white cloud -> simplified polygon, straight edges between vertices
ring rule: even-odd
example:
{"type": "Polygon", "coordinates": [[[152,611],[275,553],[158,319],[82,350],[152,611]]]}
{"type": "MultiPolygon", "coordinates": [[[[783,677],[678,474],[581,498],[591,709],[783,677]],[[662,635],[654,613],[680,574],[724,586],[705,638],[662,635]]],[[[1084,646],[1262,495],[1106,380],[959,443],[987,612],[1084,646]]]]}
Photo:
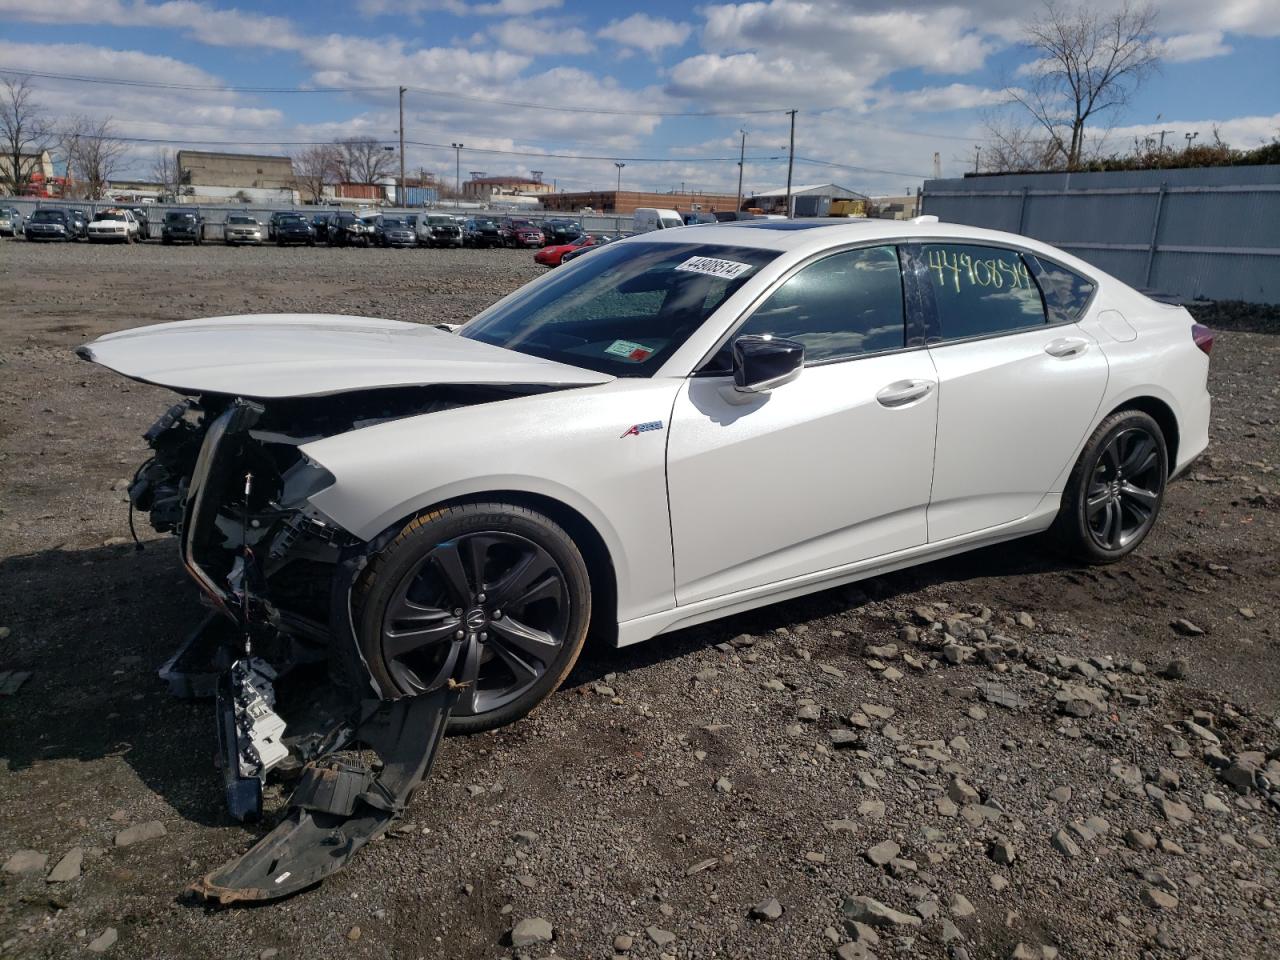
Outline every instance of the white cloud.
{"type": "Polygon", "coordinates": [[[654,56],[664,48],[671,46],[680,46],[687,40],[693,29],[689,24],[668,19],[651,17],[644,13],[637,13],[622,19],[613,21],[597,32],[599,36],[614,41],[624,47],[634,48],[654,56]]]}
{"type": "Polygon", "coordinates": [[[1161,43],[1161,55],[1166,62],[1185,62],[1211,58],[1232,53],[1232,47],[1224,42],[1223,32],[1217,31],[1207,31],[1198,33],[1184,34],[1166,38],[1161,43]]]}
{"type": "Polygon", "coordinates": [[[917,111],[940,111],[970,109],[978,107],[998,105],[1008,101],[1010,95],[1003,89],[982,87],[961,83],[954,83],[946,86],[924,87],[912,90],[892,90],[878,91],[875,96],[874,107],[878,109],[901,109],[917,111]]]}
{"type": "Polygon", "coordinates": [[[502,49],[524,54],[556,56],[574,55],[592,53],[594,45],[586,33],[580,28],[564,25],[552,20],[525,18],[505,20],[490,27],[489,32],[502,49]]]}

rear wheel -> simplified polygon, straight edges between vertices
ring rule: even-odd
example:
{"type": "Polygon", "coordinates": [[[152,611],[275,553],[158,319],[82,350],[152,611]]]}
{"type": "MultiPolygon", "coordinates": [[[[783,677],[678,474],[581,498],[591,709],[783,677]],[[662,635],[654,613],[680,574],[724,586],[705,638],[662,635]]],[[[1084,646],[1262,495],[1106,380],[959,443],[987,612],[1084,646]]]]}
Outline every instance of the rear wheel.
{"type": "Polygon", "coordinates": [[[359,589],[358,640],[366,663],[379,686],[390,695],[404,695],[431,689],[451,677],[466,684],[450,718],[450,733],[473,733],[496,728],[523,717],[560,685],[575,663],[583,645],[590,619],[590,580],[580,552],[566,533],[550,519],[525,507],[497,502],[448,507],[416,518],[374,560],[359,589]]]}
{"type": "Polygon", "coordinates": [[[1154,419],[1142,411],[1128,410],[1115,413],[1101,423],[1086,445],[1069,478],[1054,529],[1060,541],[1071,554],[1092,564],[1112,563],[1133,551],[1149,533],[1160,510],[1168,474],[1168,453],[1163,433],[1154,419]]]}

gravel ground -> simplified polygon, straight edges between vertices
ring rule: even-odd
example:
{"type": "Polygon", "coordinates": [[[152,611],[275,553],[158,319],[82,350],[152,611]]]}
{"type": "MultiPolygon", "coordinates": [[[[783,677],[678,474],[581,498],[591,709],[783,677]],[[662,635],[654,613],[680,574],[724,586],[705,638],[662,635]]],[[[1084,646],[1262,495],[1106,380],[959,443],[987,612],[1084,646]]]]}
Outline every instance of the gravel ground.
{"type": "Polygon", "coordinates": [[[210,705],[172,700],[153,672],[201,613],[169,540],[136,554],[127,544],[122,480],[145,454],[140,435],[170,396],[75,360],[71,348],[103,332],[163,320],[254,311],[327,311],[431,322],[463,319],[538,272],[527,252],[49,246],[1,242],[0,275],[9,308],[0,327],[0,669],[32,672],[18,693],[0,697],[0,957],[263,958],[733,957],[1272,958],[1280,941],[1280,752],[1280,639],[1278,613],[1280,342],[1276,311],[1208,304],[1203,311],[1223,328],[1213,354],[1213,446],[1188,479],[1172,485],[1156,533],[1127,561],[1101,570],[1066,565],[1033,541],[1009,544],[684,631],[629,650],[589,649],[562,691],[527,720],[491,734],[450,742],[401,826],[321,888],[270,908],[209,910],[181,898],[186,883],[249,846],[259,831],[230,823],[223,812],[210,705]]]}

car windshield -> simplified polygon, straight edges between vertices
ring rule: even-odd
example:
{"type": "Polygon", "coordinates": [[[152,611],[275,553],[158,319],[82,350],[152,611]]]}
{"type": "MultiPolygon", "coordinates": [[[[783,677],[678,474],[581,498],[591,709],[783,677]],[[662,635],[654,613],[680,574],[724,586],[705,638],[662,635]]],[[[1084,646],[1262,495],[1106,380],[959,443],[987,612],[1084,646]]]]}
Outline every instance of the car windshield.
{"type": "Polygon", "coordinates": [[[61,223],[66,221],[66,214],[61,211],[53,210],[36,210],[29,219],[36,223],[61,223]]]}
{"type": "Polygon", "coordinates": [[[489,228],[495,226],[494,221],[489,219],[477,219],[473,221],[474,226],[478,228],[489,228]]]}
{"type": "Polygon", "coordinates": [[[170,222],[181,222],[194,221],[195,217],[194,213],[176,211],[166,214],[166,220],[170,222]]]}
{"type": "Polygon", "coordinates": [[[454,225],[454,221],[451,217],[443,216],[432,216],[428,218],[428,223],[431,225],[454,225]]]}
{"type": "Polygon", "coordinates": [[[305,224],[305,219],[298,214],[280,216],[279,223],[284,224],[305,224]]]}
{"type": "Polygon", "coordinates": [[[573,267],[530,285],[507,302],[480,315],[463,328],[460,335],[516,351],[619,376],[649,376],[732,294],[762,267],[777,257],[776,251],[718,245],[635,242],[612,246],[575,261],[573,267]]]}
{"type": "Polygon", "coordinates": [[[338,215],[333,222],[337,225],[347,226],[356,223],[356,218],[352,215],[338,215]]]}
{"type": "Polygon", "coordinates": [[[233,215],[228,217],[227,222],[232,224],[243,225],[256,225],[257,221],[251,217],[240,215],[233,215]]]}
{"type": "Polygon", "coordinates": [[[105,210],[95,213],[93,218],[94,222],[101,221],[124,220],[124,212],[117,210],[105,210]]]}
{"type": "Polygon", "coordinates": [[[404,222],[398,219],[390,218],[383,218],[382,222],[383,228],[401,228],[405,226],[404,222]]]}

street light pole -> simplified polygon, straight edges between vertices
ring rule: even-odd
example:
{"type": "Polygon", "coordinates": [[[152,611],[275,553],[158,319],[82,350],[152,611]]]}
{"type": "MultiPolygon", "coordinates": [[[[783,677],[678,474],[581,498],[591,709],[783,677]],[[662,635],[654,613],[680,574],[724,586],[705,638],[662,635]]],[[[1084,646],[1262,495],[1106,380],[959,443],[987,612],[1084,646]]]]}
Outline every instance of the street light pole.
{"type": "Polygon", "coordinates": [[[465,145],[460,142],[455,142],[451,144],[455,151],[455,164],[456,168],[455,173],[456,180],[455,209],[460,207],[461,186],[460,175],[460,151],[465,145]]]}
{"type": "Polygon", "coordinates": [[[786,215],[789,219],[793,217],[791,192],[794,156],[796,109],[788,111],[790,115],[790,136],[788,156],[788,166],[786,196],[786,215]]]}
{"type": "Polygon", "coordinates": [[[617,169],[617,184],[615,198],[615,211],[618,203],[618,199],[617,194],[620,194],[621,190],[621,175],[622,169],[626,166],[625,162],[615,161],[614,164],[617,169]]]}
{"type": "Polygon", "coordinates": [[[740,130],[741,137],[738,184],[737,195],[737,206],[735,212],[740,211],[742,207],[743,179],[745,156],[745,142],[747,134],[745,130],[740,130]]]}
{"type": "Polygon", "coordinates": [[[405,185],[405,141],[404,118],[404,98],[407,88],[400,85],[399,90],[399,192],[398,202],[401,206],[405,206],[407,197],[405,185]]]}

